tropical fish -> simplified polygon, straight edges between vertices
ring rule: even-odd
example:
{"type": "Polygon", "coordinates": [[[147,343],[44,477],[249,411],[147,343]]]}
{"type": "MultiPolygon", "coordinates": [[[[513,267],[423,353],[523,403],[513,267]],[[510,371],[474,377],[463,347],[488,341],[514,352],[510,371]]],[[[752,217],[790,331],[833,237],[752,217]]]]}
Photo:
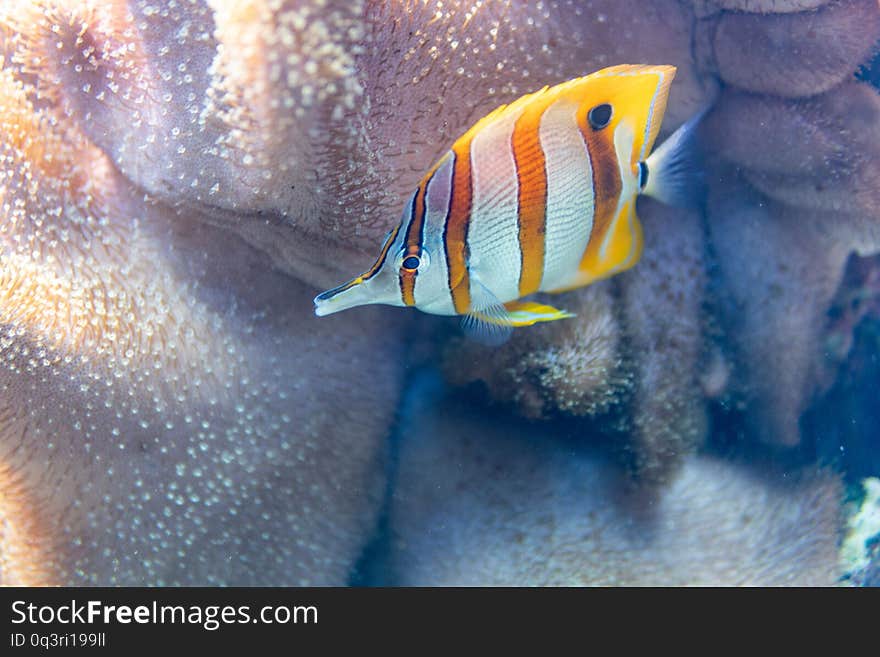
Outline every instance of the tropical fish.
{"type": "Polygon", "coordinates": [[[465,331],[487,342],[502,342],[513,328],[574,316],[564,310],[522,299],[535,292],[561,292],[584,286],[631,268],[639,261],[643,247],[642,229],[635,208],[637,195],[646,194],[672,204],[683,204],[695,190],[688,152],[697,117],[685,124],[651,154],[666,108],[668,92],[676,70],[673,66],[620,65],[529,94],[488,114],[459,138],[422,179],[404,208],[399,225],[387,235],[377,260],[364,274],[315,297],[315,312],[319,317],[364,304],[411,306],[430,314],[462,316],[465,331]]]}

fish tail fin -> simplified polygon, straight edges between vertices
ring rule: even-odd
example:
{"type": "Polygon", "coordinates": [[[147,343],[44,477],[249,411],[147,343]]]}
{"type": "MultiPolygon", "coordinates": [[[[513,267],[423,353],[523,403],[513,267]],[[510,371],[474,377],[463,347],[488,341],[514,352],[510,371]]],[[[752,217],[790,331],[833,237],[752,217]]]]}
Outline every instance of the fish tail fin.
{"type": "Polygon", "coordinates": [[[641,165],[643,180],[641,193],[657,199],[668,205],[679,207],[698,207],[703,199],[705,188],[705,175],[702,150],[696,135],[698,126],[712,105],[708,103],[703,109],[681,126],[660,145],[641,165]]]}

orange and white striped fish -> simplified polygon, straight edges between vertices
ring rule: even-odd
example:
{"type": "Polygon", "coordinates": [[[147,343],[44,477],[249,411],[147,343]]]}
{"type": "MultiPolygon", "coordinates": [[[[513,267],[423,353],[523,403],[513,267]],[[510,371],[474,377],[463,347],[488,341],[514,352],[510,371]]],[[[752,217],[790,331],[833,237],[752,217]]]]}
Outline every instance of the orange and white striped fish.
{"type": "Polygon", "coordinates": [[[673,204],[689,194],[690,173],[684,154],[697,117],[683,126],[649,157],[665,111],[669,89],[676,70],[673,66],[619,65],[530,94],[490,113],[468,130],[426,174],[407,203],[399,225],[388,234],[375,265],[362,275],[315,297],[315,312],[319,317],[364,304],[411,306],[436,315],[462,315],[465,330],[489,342],[503,341],[511,328],[571,317],[566,311],[521,299],[535,292],[559,292],[577,288],[628,269],[638,262],[643,248],[642,230],[635,209],[636,195],[647,194],[673,204]]]}

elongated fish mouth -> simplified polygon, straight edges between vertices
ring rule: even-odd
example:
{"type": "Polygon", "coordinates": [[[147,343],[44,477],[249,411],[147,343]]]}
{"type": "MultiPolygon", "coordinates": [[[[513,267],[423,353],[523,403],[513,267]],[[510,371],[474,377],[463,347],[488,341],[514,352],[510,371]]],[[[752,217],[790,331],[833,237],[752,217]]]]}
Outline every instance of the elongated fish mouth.
{"type": "Polygon", "coordinates": [[[388,253],[401,228],[401,223],[396,228],[388,233],[378,259],[367,272],[345,283],[324,292],[314,298],[316,316],[323,316],[358,306],[376,303],[383,303],[383,301],[376,298],[376,288],[370,284],[364,284],[372,281],[384,264],[388,253]]]}
{"type": "Polygon", "coordinates": [[[362,275],[343,284],[321,293],[314,298],[315,314],[319,316],[325,316],[354,307],[375,302],[367,287],[363,284],[365,280],[362,275]]]}
{"type": "Polygon", "coordinates": [[[326,291],[316,296],[314,300],[316,305],[320,302],[328,301],[348,289],[363,282],[363,277],[358,277],[343,284],[326,291]]]}

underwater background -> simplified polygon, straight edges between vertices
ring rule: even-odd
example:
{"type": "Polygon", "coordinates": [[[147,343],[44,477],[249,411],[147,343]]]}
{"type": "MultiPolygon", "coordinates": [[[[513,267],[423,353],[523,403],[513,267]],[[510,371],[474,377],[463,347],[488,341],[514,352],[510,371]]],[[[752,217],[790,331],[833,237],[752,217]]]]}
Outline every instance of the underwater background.
{"type": "Polygon", "coordinates": [[[406,0],[112,0],[0,0],[0,583],[31,585],[876,585],[880,583],[880,6],[877,0],[406,0]],[[313,296],[369,265],[422,174],[477,118],[524,93],[626,62],[677,66],[659,142],[711,101],[701,132],[707,192],[699,209],[682,210],[639,199],[646,249],[636,268],[557,298],[576,318],[518,330],[496,349],[465,339],[455,320],[377,305],[315,318],[313,296]]]}

